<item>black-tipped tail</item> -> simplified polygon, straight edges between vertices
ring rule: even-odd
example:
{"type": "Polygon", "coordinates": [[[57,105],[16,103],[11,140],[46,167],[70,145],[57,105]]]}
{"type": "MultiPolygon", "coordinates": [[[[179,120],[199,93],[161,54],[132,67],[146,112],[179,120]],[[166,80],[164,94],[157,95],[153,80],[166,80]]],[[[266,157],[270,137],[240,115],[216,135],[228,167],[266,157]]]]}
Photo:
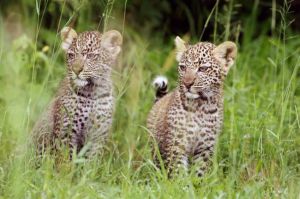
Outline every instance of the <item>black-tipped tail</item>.
{"type": "Polygon", "coordinates": [[[168,93],[168,81],[166,77],[162,76],[159,76],[155,78],[153,82],[153,85],[156,89],[156,97],[155,102],[157,101],[168,93]]]}

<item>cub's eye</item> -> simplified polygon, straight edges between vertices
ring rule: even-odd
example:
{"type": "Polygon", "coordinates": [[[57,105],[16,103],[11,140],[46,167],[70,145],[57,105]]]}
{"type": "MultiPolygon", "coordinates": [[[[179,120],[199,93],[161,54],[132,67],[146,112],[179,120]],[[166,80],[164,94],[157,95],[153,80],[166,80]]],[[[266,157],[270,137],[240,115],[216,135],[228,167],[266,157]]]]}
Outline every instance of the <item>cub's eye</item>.
{"type": "Polygon", "coordinates": [[[94,58],[94,54],[90,53],[88,55],[87,53],[87,58],[90,59],[94,58]]]}
{"type": "Polygon", "coordinates": [[[209,63],[203,63],[205,64],[200,64],[202,65],[198,68],[198,72],[203,72],[207,70],[207,69],[211,67],[211,64],[209,63]]]}
{"type": "Polygon", "coordinates": [[[198,68],[198,72],[204,72],[210,67],[204,67],[202,66],[198,68]]]}
{"type": "Polygon", "coordinates": [[[75,54],[73,53],[67,53],[67,59],[74,59],[75,58],[75,54]]]}
{"type": "Polygon", "coordinates": [[[180,70],[185,71],[186,70],[186,66],[182,64],[179,65],[180,70]]]}

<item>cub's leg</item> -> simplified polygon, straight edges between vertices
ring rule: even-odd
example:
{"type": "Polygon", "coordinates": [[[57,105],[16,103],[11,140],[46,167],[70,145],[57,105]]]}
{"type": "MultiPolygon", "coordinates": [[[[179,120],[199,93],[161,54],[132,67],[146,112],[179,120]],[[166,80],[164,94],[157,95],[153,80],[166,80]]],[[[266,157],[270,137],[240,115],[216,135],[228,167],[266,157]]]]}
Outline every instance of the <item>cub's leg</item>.
{"type": "Polygon", "coordinates": [[[201,177],[206,173],[208,169],[211,164],[211,159],[213,154],[214,146],[214,142],[207,142],[199,141],[196,146],[196,148],[194,151],[192,159],[193,163],[197,168],[196,173],[199,177],[201,177]]]}
{"type": "Polygon", "coordinates": [[[42,115],[38,121],[35,125],[33,129],[31,137],[31,141],[30,143],[35,147],[35,151],[38,156],[42,156],[46,149],[54,143],[53,138],[54,114],[53,116],[54,110],[54,102],[53,100],[48,108],[42,115]]]}
{"type": "Polygon", "coordinates": [[[168,148],[167,146],[165,162],[166,167],[169,177],[173,177],[174,175],[179,173],[182,171],[184,171],[184,173],[187,173],[189,164],[188,159],[188,154],[186,148],[186,146],[183,141],[182,143],[176,140],[172,142],[168,148]]]}

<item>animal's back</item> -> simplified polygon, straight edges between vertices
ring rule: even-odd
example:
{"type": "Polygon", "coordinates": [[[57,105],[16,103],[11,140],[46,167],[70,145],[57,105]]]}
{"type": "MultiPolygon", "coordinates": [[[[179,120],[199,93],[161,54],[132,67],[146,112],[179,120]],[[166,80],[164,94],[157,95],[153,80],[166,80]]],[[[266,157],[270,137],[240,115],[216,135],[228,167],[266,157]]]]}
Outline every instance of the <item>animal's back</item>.
{"type": "Polygon", "coordinates": [[[150,112],[148,118],[147,122],[147,126],[151,134],[154,138],[159,140],[160,143],[163,142],[164,137],[165,139],[165,134],[167,134],[168,124],[167,120],[169,108],[171,104],[174,97],[175,92],[171,92],[161,98],[155,103],[150,112]]]}

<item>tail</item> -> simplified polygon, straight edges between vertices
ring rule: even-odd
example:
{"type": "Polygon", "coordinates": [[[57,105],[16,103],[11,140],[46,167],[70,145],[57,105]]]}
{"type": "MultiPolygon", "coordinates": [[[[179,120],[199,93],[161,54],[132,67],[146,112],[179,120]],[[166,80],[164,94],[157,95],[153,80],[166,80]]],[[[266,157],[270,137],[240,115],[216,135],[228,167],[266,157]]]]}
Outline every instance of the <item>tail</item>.
{"type": "Polygon", "coordinates": [[[156,102],[161,98],[167,94],[168,90],[168,81],[166,77],[162,76],[158,76],[154,79],[153,84],[153,85],[156,89],[156,95],[155,102],[156,102]]]}

